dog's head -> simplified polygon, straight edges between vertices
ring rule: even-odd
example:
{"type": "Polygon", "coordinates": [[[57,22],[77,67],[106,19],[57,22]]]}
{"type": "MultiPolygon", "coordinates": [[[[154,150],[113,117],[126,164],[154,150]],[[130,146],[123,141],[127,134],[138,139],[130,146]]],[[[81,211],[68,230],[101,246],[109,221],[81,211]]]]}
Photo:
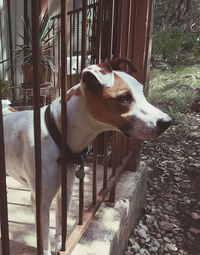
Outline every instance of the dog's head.
{"type": "Polygon", "coordinates": [[[118,130],[127,137],[134,137],[143,140],[154,138],[166,130],[170,126],[172,119],[167,115],[149,103],[146,99],[143,93],[143,86],[135,79],[130,75],[120,69],[121,62],[125,62],[134,71],[134,66],[127,60],[117,59],[119,60],[112,60],[111,62],[97,65],[92,65],[84,69],[82,73],[82,83],[87,100],[88,107],[90,112],[95,119],[100,122],[112,126],[112,130],[118,130]]]}

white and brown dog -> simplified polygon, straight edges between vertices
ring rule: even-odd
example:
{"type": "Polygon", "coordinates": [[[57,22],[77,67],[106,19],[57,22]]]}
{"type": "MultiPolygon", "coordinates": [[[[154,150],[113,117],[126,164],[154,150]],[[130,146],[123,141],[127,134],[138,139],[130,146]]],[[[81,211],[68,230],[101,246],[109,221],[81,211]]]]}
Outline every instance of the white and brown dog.
{"type": "MultiPolygon", "coordinates": [[[[172,121],[170,117],[153,106],[144,97],[142,85],[130,75],[123,71],[119,70],[120,61],[112,61],[109,63],[98,65],[91,65],[83,70],[80,83],[68,91],[66,98],[67,108],[67,143],[70,149],[75,153],[82,151],[100,132],[111,130],[119,131],[127,137],[134,137],[142,140],[155,138],[167,129],[170,125],[172,121]]],[[[33,206],[35,206],[35,183],[34,150],[34,140],[33,111],[29,110],[5,115],[4,120],[6,161],[7,173],[30,188],[33,206]]],[[[57,159],[60,157],[60,150],[49,132],[45,119],[47,107],[41,108],[41,133],[42,155],[43,205],[44,229],[44,255],[51,255],[49,232],[49,209],[53,198],[57,194],[58,202],[56,216],[56,227],[57,245],[60,246],[61,225],[60,196],[58,191],[61,183],[61,175],[60,166],[57,159]]],[[[58,98],[51,103],[50,111],[58,131],[61,131],[61,99],[58,98]]],[[[75,172],[75,168],[71,164],[68,168],[68,194],[71,193],[75,172]]]]}

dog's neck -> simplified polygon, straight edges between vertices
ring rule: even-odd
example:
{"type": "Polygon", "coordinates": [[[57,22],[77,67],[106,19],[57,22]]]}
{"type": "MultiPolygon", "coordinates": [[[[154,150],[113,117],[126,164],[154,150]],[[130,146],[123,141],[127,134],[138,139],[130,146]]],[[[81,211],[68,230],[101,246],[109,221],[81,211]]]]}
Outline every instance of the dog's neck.
{"type": "MultiPolygon", "coordinates": [[[[113,129],[110,125],[104,124],[94,119],[90,113],[87,106],[87,99],[85,98],[84,91],[80,89],[80,94],[71,96],[67,103],[67,141],[68,145],[73,152],[80,152],[101,132],[113,129]]],[[[52,112],[57,125],[59,130],[61,130],[61,102],[60,98],[58,98],[52,102],[52,112]]],[[[76,88],[80,88],[80,85],[77,85],[76,88]]]]}

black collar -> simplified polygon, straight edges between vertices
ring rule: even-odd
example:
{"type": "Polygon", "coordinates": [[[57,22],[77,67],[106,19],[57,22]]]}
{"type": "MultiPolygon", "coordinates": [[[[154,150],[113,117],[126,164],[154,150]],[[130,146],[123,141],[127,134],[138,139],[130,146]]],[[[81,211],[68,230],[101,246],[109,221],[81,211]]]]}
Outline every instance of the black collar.
{"type": "MultiPolygon", "coordinates": [[[[53,140],[60,150],[61,150],[61,135],[58,129],[56,124],[52,113],[51,112],[50,105],[46,107],[45,114],[45,120],[46,126],[53,140]]],[[[82,151],[79,153],[75,153],[70,149],[68,145],[67,144],[66,151],[66,163],[74,163],[79,165],[83,164],[84,161],[86,157],[87,151],[87,147],[82,151]]],[[[59,156],[58,160],[58,164],[61,164],[61,159],[59,156]]]]}

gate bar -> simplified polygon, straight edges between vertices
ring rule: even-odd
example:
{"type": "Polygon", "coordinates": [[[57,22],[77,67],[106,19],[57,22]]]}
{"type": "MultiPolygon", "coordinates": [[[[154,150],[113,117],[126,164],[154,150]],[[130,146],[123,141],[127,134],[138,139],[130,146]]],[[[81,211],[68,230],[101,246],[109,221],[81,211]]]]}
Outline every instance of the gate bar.
{"type": "Polygon", "coordinates": [[[97,172],[96,174],[97,170],[97,162],[98,154],[97,156],[98,152],[98,137],[97,137],[93,140],[92,144],[93,152],[93,187],[92,198],[92,202],[95,206],[96,203],[97,197],[97,172]]]}
{"type": "Polygon", "coordinates": [[[98,19],[97,26],[97,33],[96,38],[97,36],[96,45],[97,43],[96,50],[96,60],[97,64],[100,63],[101,63],[101,58],[102,42],[102,22],[103,22],[102,18],[103,4],[103,0],[98,0],[98,17],[97,21],[98,19]]]}
{"type": "MultiPolygon", "coordinates": [[[[9,37],[9,41],[10,53],[9,51],[10,59],[11,74],[11,78],[13,85],[14,83],[14,70],[13,65],[14,67],[13,62],[13,49],[12,34],[11,18],[11,7],[10,0],[7,0],[8,20],[8,27],[9,37]]],[[[15,95],[13,92],[14,96],[15,98],[15,95]]]]}
{"type": "MultiPolygon", "coordinates": [[[[10,255],[9,242],[9,236],[8,221],[8,217],[7,198],[6,177],[5,155],[4,142],[3,122],[2,109],[2,103],[0,99],[0,142],[1,140],[0,147],[1,147],[0,152],[0,188],[0,208],[1,236],[1,244],[2,254],[10,255]]],[[[1,96],[1,91],[0,94],[1,96]]]]}
{"type": "Polygon", "coordinates": [[[66,248],[65,252],[60,252],[60,254],[58,255],[70,255],[71,253],[89,225],[90,224],[93,217],[105,199],[108,193],[121,175],[121,174],[126,166],[131,156],[131,151],[125,159],[124,158],[123,164],[117,167],[116,170],[116,175],[109,178],[108,179],[108,184],[106,189],[103,189],[98,193],[97,198],[97,204],[95,205],[92,204],[87,210],[87,211],[83,213],[83,225],[77,225],[74,229],[72,233],[70,235],[68,239],[68,245],[66,248]]]}
{"type": "Polygon", "coordinates": [[[41,137],[40,114],[40,96],[39,71],[39,54],[40,50],[39,45],[39,25],[40,5],[40,1],[32,1],[32,42],[33,64],[33,71],[34,83],[35,83],[33,88],[34,100],[33,105],[34,103],[34,135],[35,157],[35,170],[36,200],[36,222],[37,244],[37,255],[43,255],[43,229],[42,206],[42,178],[41,155],[41,137]]]}
{"type": "Polygon", "coordinates": [[[67,5],[66,0],[61,0],[61,121],[61,137],[62,135],[61,144],[61,164],[62,178],[61,182],[62,186],[61,185],[62,207],[62,250],[65,250],[66,245],[67,225],[67,166],[65,156],[66,151],[67,133],[67,105],[65,100],[66,96],[66,72],[67,64],[66,66],[67,56],[67,23],[67,5]]]}
{"type": "MultiPolygon", "coordinates": [[[[82,42],[81,59],[81,70],[83,70],[85,66],[86,62],[86,39],[87,21],[87,0],[82,0],[82,42]]],[[[84,178],[81,178],[79,181],[79,219],[78,224],[81,225],[82,225],[83,221],[83,217],[84,199],[84,178]]]]}
{"type": "Polygon", "coordinates": [[[86,38],[87,22],[87,0],[82,0],[82,41],[81,58],[81,69],[82,71],[85,67],[86,61],[86,38]]]}

